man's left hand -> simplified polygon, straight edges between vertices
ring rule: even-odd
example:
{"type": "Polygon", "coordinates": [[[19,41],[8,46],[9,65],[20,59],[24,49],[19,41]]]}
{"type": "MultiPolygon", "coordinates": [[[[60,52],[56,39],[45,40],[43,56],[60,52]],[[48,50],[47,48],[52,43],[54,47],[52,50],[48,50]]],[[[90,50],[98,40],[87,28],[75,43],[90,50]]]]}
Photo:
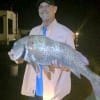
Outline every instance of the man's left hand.
{"type": "Polygon", "coordinates": [[[59,68],[63,71],[70,71],[70,69],[65,66],[65,67],[60,64],[57,60],[53,60],[50,66],[48,66],[52,68],[50,68],[52,72],[55,68],[59,68]]]}

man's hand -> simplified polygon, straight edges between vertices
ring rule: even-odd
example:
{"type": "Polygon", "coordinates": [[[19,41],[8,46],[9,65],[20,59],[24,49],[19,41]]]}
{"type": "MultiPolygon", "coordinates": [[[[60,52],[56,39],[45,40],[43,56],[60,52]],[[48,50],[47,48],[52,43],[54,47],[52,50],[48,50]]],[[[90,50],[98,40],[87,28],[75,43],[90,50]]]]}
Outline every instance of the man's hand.
{"type": "Polygon", "coordinates": [[[65,66],[65,67],[60,64],[57,60],[53,60],[50,66],[49,66],[52,72],[53,71],[54,71],[55,68],[59,68],[63,71],[70,71],[70,69],[65,66]]]}
{"type": "Polygon", "coordinates": [[[21,64],[25,61],[24,60],[20,58],[21,59],[16,60],[15,63],[17,64],[21,64]]]}

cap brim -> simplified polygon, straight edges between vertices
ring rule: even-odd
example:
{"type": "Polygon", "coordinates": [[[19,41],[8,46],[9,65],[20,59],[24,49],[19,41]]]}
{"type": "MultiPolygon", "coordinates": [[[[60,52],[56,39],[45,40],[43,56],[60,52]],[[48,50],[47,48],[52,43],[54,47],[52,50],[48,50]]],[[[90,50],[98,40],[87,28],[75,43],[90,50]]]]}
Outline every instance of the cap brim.
{"type": "Polygon", "coordinates": [[[51,5],[56,5],[54,0],[38,0],[36,4],[37,8],[42,2],[45,2],[51,5]]]}

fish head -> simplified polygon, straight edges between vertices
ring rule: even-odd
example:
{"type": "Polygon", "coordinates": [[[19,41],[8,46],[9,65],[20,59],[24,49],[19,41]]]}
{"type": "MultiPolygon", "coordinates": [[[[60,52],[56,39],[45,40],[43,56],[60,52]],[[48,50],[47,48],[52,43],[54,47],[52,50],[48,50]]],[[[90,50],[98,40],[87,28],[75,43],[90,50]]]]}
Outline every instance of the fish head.
{"type": "Polygon", "coordinates": [[[20,43],[20,41],[16,41],[13,45],[12,49],[8,52],[9,57],[10,55],[11,60],[15,61],[21,58],[24,58],[25,53],[25,49],[24,44],[20,43]]]}

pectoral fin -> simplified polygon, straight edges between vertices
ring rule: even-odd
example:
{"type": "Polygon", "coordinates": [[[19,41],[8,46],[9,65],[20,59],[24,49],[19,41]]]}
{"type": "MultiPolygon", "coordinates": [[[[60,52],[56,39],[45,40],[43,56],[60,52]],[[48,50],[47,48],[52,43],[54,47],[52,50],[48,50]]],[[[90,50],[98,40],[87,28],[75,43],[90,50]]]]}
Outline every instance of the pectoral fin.
{"type": "Polygon", "coordinates": [[[29,52],[28,53],[28,57],[29,61],[32,65],[37,75],[41,74],[40,73],[39,68],[39,64],[37,64],[35,59],[34,55],[29,52]]]}
{"type": "Polygon", "coordinates": [[[39,66],[37,63],[33,62],[31,62],[32,65],[37,75],[41,74],[40,73],[39,66]]]}

